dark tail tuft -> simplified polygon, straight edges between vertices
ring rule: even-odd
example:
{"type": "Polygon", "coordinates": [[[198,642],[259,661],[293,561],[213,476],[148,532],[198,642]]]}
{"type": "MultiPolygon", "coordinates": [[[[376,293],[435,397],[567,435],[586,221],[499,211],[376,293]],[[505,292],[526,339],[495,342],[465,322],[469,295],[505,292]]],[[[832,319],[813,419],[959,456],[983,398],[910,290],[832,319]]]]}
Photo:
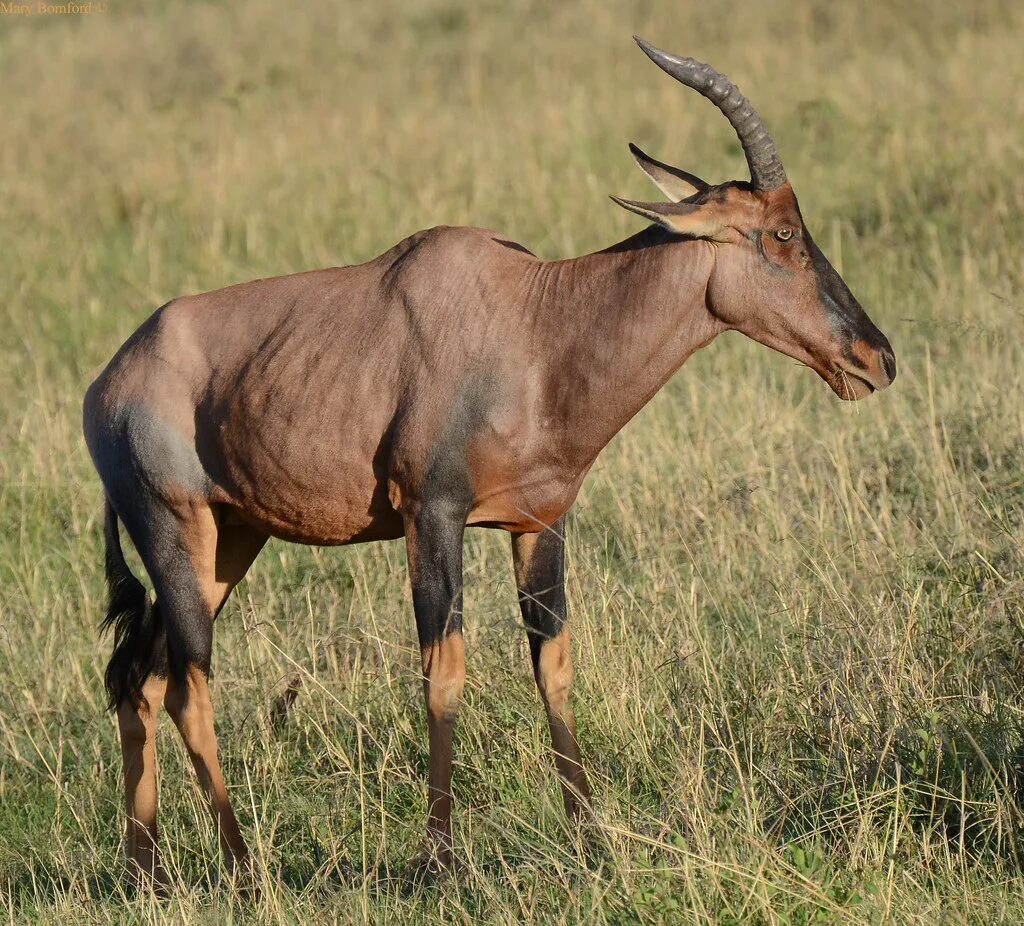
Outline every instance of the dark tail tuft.
{"type": "Polygon", "coordinates": [[[164,644],[163,626],[145,588],[128,567],[121,548],[117,516],[108,498],[105,503],[105,570],[109,593],[107,613],[101,624],[101,631],[114,630],[114,649],[105,673],[105,685],[108,695],[108,705],[112,710],[125,701],[136,707],[140,702],[143,684],[155,667],[160,649],[164,644]]]}

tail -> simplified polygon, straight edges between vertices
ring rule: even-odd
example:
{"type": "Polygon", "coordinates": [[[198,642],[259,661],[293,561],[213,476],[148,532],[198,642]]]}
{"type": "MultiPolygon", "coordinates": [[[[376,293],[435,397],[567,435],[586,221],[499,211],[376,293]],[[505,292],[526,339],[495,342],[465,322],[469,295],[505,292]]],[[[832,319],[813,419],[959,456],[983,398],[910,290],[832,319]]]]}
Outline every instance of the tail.
{"type": "Polygon", "coordinates": [[[105,571],[109,592],[108,611],[100,626],[102,632],[113,629],[114,649],[105,673],[105,684],[110,709],[116,709],[123,701],[137,707],[141,699],[143,685],[154,669],[165,642],[162,624],[145,588],[128,567],[121,548],[117,515],[108,497],[105,502],[105,571]]]}

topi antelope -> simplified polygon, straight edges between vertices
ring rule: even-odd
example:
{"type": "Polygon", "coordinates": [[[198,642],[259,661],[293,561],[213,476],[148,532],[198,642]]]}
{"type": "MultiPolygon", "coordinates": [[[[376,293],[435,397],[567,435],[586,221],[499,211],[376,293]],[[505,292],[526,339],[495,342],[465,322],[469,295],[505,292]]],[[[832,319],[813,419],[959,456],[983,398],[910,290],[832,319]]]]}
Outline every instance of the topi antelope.
{"type": "Polygon", "coordinates": [[[157,850],[155,728],[159,707],[165,705],[184,741],[211,809],[229,869],[248,856],[220,769],[208,683],[215,616],[270,536],[307,544],[337,545],[405,538],[419,644],[429,737],[428,817],[424,864],[441,870],[453,862],[451,781],[453,725],[463,690],[462,543],[466,526],[498,528],[510,533],[516,581],[537,686],[546,710],[566,811],[574,818],[590,809],[570,698],[572,670],[564,588],[564,517],[599,452],[696,350],[734,329],[813,368],[842,399],[856,400],[893,383],[894,352],[809,235],[776,149],[755,110],[731,82],[706,64],[665,53],[638,39],[641,49],[665,72],[715,103],[736,131],[749,165],[750,181],[712,185],[630,147],[639,165],[667,197],[668,203],[615,202],[653,223],[627,240],[580,258],[546,262],[501,235],[476,228],[440,227],[416,233],[369,263],[260,280],[170,302],[155,312],[124,344],[84,397],[84,433],[105,490],[106,572],[115,645],[104,679],[121,737],[127,818],[126,850],[137,874],[164,881],[157,850]],[[155,602],[128,569],[121,550],[118,521],[131,537],[155,589],[155,602]]]}

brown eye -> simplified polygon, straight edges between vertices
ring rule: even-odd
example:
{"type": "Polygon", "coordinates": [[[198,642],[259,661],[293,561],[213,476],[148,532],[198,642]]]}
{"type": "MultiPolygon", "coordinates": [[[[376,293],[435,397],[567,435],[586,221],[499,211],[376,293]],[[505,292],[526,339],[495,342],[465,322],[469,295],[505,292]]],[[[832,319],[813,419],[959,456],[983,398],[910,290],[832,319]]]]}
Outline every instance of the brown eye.
{"type": "Polygon", "coordinates": [[[783,226],[775,232],[775,237],[780,241],[785,242],[790,240],[793,236],[793,229],[787,226],[783,226]]]}

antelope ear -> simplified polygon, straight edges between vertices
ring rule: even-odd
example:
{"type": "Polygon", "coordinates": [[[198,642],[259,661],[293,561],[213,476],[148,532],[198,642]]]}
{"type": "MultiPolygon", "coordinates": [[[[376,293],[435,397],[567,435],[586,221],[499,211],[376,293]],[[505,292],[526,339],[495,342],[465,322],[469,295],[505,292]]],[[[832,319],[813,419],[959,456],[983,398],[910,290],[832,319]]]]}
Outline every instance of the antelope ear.
{"type": "Polygon", "coordinates": [[[639,166],[665,196],[675,202],[688,198],[709,188],[709,184],[694,175],[651,158],[634,144],[630,143],[629,148],[639,166]]]}
{"type": "Polygon", "coordinates": [[[681,203],[645,203],[622,199],[611,195],[612,200],[624,208],[656,223],[674,233],[699,238],[716,239],[724,227],[718,218],[706,204],[681,203]]]}

